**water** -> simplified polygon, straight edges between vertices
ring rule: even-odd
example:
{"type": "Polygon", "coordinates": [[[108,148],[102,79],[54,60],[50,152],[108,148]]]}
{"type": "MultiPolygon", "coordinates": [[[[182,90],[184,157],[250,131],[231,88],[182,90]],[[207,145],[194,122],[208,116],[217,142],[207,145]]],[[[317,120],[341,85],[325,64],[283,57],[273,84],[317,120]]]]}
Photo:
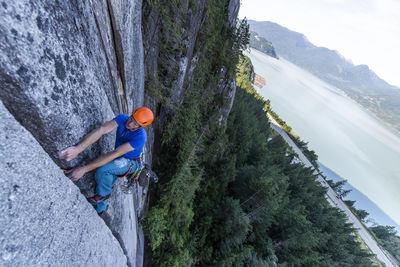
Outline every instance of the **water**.
{"type": "Polygon", "coordinates": [[[251,59],[256,72],[266,79],[266,86],[260,89],[256,88],[263,97],[271,100],[271,106],[288,125],[292,127],[294,133],[300,136],[302,140],[309,142],[308,147],[316,152],[320,162],[336,172],[375,203],[396,222],[400,225],[400,138],[392,133],[388,128],[350,99],[340,90],[320,80],[306,71],[283,59],[277,60],[253,49],[249,55],[251,59]]]}

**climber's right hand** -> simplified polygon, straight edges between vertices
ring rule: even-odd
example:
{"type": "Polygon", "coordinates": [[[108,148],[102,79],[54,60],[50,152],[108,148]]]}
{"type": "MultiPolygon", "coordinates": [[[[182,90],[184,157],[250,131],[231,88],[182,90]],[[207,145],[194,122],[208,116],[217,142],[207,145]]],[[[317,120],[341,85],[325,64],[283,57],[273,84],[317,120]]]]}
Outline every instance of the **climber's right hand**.
{"type": "Polygon", "coordinates": [[[72,146],[60,151],[59,151],[55,153],[55,157],[62,160],[70,161],[76,157],[80,152],[78,148],[76,146],[72,146]]]}
{"type": "Polygon", "coordinates": [[[67,172],[64,173],[73,181],[77,181],[85,175],[88,171],[86,167],[87,166],[82,166],[84,167],[77,167],[67,171],[67,172]]]}

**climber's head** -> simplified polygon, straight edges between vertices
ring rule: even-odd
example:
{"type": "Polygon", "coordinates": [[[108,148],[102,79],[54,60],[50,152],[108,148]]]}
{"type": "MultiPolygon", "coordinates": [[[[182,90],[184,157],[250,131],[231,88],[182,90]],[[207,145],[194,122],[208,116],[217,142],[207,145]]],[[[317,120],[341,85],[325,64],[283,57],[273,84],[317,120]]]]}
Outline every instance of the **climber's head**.
{"type": "Polygon", "coordinates": [[[153,112],[148,108],[146,107],[140,107],[133,111],[132,114],[126,124],[126,128],[129,130],[135,130],[141,127],[145,127],[149,125],[153,122],[154,118],[153,112]]]}

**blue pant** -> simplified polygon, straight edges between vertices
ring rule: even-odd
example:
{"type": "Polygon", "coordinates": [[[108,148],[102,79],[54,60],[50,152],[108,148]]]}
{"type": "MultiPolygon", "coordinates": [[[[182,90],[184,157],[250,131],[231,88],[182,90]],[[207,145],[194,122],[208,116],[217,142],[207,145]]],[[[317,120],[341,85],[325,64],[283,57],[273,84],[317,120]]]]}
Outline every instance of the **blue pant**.
{"type": "MultiPolygon", "coordinates": [[[[112,186],[117,179],[117,175],[124,175],[129,169],[132,164],[132,167],[129,173],[130,174],[134,172],[140,163],[134,160],[129,159],[122,157],[120,157],[96,169],[95,175],[96,187],[96,194],[101,196],[105,196],[110,195],[112,190],[112,186]]],[[[105,210],[107,205],[108,200],[105,200],[97,204],[95,208],[98,213],[99,213],[105,210]]]]}

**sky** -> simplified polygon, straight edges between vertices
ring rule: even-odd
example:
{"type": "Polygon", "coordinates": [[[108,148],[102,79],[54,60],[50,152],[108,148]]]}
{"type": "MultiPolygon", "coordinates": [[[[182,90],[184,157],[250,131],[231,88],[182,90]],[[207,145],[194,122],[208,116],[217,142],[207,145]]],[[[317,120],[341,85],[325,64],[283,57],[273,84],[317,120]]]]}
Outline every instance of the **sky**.
{"type": "Polygon", "coordinates": [[[269,21],[277,23],[291,30],[304,34],[310,42],[317,46],[325,47],[336,51],[356,65],[365,64],[381,78],[390,84],[400,87],[400,0],[278,0],[241,0],[239,19],[245,18],[260,21],[269,21]]]}

